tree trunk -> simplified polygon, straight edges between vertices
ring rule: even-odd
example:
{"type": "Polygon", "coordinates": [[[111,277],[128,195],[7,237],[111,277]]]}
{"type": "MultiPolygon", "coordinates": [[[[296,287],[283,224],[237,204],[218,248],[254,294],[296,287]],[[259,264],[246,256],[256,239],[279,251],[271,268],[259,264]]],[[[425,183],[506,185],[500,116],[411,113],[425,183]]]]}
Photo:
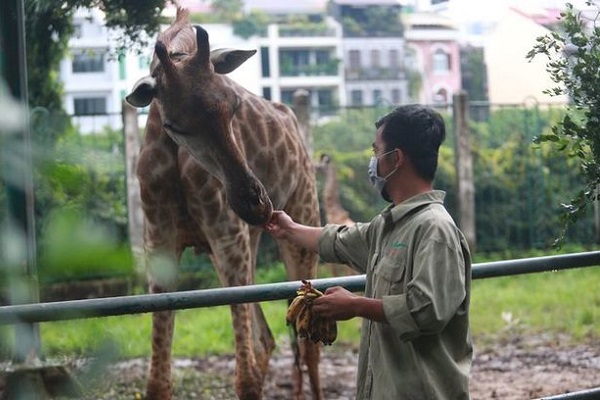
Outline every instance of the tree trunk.
{"type": "Polygon", "coordinates": [[[470,137],[467,94],[462,90],[461,92],[453,96],[453,108],[455,139],[455,157],[457,176],[458,202],[459,218],[459,225],[473,253],[476,249],[475,199],[475,193],[473,177],[472,154],[470,137]]]}

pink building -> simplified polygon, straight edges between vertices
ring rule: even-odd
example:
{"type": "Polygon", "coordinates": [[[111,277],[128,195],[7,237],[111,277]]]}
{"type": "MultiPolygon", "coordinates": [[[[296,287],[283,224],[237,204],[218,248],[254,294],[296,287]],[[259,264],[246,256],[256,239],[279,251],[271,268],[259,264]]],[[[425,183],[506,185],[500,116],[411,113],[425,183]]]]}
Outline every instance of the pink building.
{"type": "Polygon", "coordinates": [[[403,20],[405,27],[405,36],[407,47],[407,68],[414,72],[410,75],[413,100],[425,104],[443,104],[452,102],[452,96],[461,90],[460,48],[458,41],[458,31],[447,18],[433,13],[411,13],[403,15],[403,20]],[[420,84],[414,80],[420,78],[420,84]]]}

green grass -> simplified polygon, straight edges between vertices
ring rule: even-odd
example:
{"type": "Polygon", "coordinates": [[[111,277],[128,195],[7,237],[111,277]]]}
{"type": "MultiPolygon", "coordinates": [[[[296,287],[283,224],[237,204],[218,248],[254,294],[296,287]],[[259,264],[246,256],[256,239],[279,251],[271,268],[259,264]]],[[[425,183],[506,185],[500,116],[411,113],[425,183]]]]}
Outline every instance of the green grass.
{"type": "Polygon", "coordinates": [[[577,269],[480,280],[473,281],[472,302],[471,310],[473,333],[482,340],[498,338],[504,335],[517,333],[526,334],[566,335],[574,341],[582,341],[587,339],[600,337],[600,267],[577,269]]]}
{"type": "MultiPolygon", "coordinates": [[[[556,272],[539,273],[497,278],[474,280],[472,291],[471,322],[476,345],[484,345],[494,343],[512,335],[534,335],[543,334],[547,337],[567,337],[576,342],[600,338],[600,267],[590,267],[556,272]]],[[[151,314],[125,316],[42,323],[41,328],[43,351],[47,356],[82,356],[105,350],[108,344],[117,351],[114,356],[120,358],[147,357],[150,353],[151,314]]],[[[229,306],[177,311],[173,355],[183,357],[233,353],[233,336],[229,306]]],[[[289,333],[284,317],[287,304],[284,300],[261,303],[278,346],[285,346],[289,341],[289,333]]],[[[339,323],[339,334],[337,344],[357,345],[360,334],[360,319],[339,323]]],[[[261,273],[259,269],[258,282],[284,280],[284,273],[270,271],[261,273]]],[[[5,336],[9,328],[3,327],[5,336]]]]}
{"type": "MultiPolygon", "coordinates": [[[[46,355],[54,357],[71,355],[82,356],[93,354],[99,350],[104,351],[109,343],[118,350],[117,358],[144,357],[150,355],[151,314],[138,315],[55,322],[49,322],[41,325],[43,351],[46,355]]],[[[180,357],[201,356],[232,353],[234,342],[229,307],[221,306],[209,308],[178,311],[176,315],[175,332],[173,346],[173,354],[180,357]]],[[[274,301],[261,304],[278,346],[289,343],[289,330],[285,323],[286,301],[274,301]]],[[[358,342],[360,331],[360,320],[339,322],[339,331],[338,342],[352,345],[358,342]]]]}

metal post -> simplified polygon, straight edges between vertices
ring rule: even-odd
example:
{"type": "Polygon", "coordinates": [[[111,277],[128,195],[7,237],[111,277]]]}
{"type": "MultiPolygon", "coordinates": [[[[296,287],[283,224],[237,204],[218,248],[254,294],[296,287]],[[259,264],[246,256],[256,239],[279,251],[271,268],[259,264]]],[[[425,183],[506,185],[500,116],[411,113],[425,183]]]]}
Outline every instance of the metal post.
{"type": "Polygon", "coordinates": [[[453,109],[455,140],[455,159],[457,175],[458,209],[459,207],[459,225],[464,234],[473,254],[476,249],[475,199],[475,192],[472,161],[472,156],[468,112],[468,101],[466,92],[463,91],[453,96],[453,109]]]}
{"type": "MultiPolygon", "coordinates": [[[[22,128],[4,137],[3,154],[4,165],[3,172],[6,184],[8,216],[7,221],[8,235],[4,239],[10,239],[15,251],[7,262],[11,270],[7,272],[11,281],[10,302],[16,304],[39,302],[39,292],[35,281],[36,271],[36,256],[33,185],[31,156],[32,152],[31,139],[27,121],[24,117],[22,128]]],[[[3,67],[4,76],[9,86],[12,96],[17,99],[24,109],[27,110],[27,83],[24,14],[23,0],[5,0],[0,7],[1,33],[5,63],[3,67]]],[[[39,328],[35,323],[22,323],[15,326],[17,339],[14,357],[16,362],[23,362],[28,358],[38,357],[40,350],[39,328]]],[[[22,115],[26,117],[26,112],[22,115]]]]}
{"type": "Polygon", "coordinates": [[[600,243],[600,185],[596,185],[596,198],[593,203],[594,217],[594,223],[596,243],[600,243]]]}
{"type": "Polygon", "coordinates": [[[130,247],[135,261],[138,268],[140,267],[143,254],[143,226],[144,216],[142,210],[139,183],[136,174],[136,168],[140,150],[140,145],[138,115],[137,109],[136,109],[123,100],[122,105],[122,112],[124,139],[125,144],[124,161],[126,165],[126,184],[129,234],[130,247]]]}

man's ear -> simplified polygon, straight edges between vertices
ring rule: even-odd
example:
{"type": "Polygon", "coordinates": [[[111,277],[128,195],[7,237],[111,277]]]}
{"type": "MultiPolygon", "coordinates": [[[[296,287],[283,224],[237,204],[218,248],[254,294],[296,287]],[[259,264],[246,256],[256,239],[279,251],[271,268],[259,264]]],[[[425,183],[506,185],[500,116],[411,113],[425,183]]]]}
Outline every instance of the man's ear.
{"type": "Polygon", "coordinates": [[[396,157],[396,159],[395,166],[398,168],[403,165],[406,159],[405,156],[404,152],[399,148],[396,148],[394,153],[396,157]]]}

